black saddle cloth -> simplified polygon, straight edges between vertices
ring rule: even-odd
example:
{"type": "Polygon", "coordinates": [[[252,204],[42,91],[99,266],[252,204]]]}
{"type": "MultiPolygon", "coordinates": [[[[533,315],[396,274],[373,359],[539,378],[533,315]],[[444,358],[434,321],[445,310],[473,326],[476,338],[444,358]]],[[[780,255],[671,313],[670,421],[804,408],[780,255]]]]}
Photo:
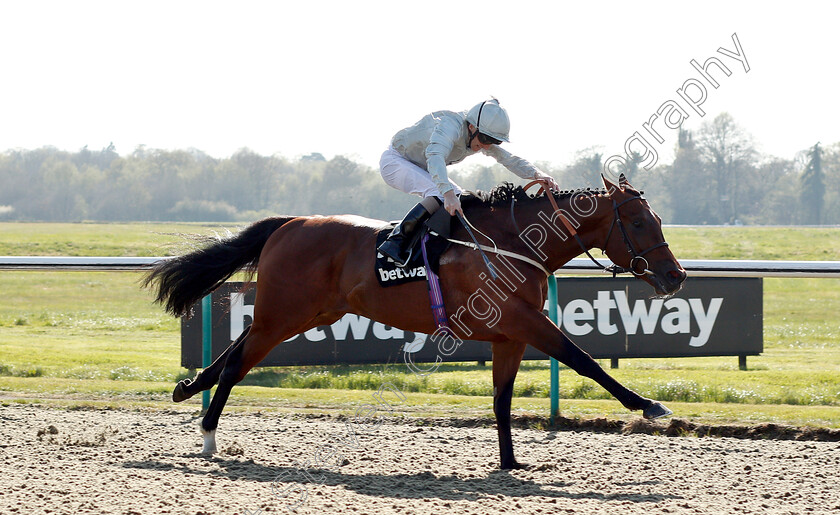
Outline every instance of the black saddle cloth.
{"type": "MultiPolygon", "coordinates": [[[[451,225],[451,217],[443,209],[439,209],[431,219],[427,221],[420,230],[424,232],[416,238],[411,253],[411,257],[405,267],[397,267],[395,263],[386,257],[377,255],[375,262],[374,272],[381,287],[387,287],[426,279],[426,272],[421,249],[422,234],[429,231],[429,240],[426,245],[426,250],[430,266],[435,274],[439,274],[439,264],[441,255],[449,248],[450,242],[445,238],[449,236],[451,225]],[[430,232],[430,226],[434,232],[430,232]]],[[[393,222],[379,230],[376,240],[376,249],[380,246],[391,232],[396,224],[393,222]]]]}

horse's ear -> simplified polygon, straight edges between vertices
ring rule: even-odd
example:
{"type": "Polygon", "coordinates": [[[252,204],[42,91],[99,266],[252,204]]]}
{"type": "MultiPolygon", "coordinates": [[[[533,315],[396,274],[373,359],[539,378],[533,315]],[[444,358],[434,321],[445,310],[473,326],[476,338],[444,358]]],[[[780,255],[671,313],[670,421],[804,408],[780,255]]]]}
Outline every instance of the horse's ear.
{"type": "Polygon", "coordinates": [[[629,182],[624,174],[622,173],[619,178],[619,186],[622,192],[627,192],[633,195],[641,196],[641,192],[634,188],[629,182]]]}
{"type": "Polygon", "coordinates": [[[606,190],[609,195],[611,195],[617,190],[621,190],[622,188],[614,183],[607,179],[605,175],[602,172],[601,176],[606,190]]]}
{"type": "Polygon", "coordinates": [[[619,177],[619,185],[623,190],[627,185],[628,187],[629,183],[626,177],[622,172],[619,177]]]}

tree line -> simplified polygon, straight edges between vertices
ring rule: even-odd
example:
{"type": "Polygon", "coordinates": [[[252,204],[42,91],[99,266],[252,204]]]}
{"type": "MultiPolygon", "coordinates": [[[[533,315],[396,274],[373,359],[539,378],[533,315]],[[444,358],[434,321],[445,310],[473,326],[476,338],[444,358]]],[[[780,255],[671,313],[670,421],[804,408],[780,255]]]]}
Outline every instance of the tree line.
{"type": "MultiPolygon", "coordinates": [[[[0,154],[0,220],[63,221],[249,221],[278,214],[333,214],[352,213],[386,220],[400,218],[417,200],[385,186],[377,170],[339,155],[329,160],[317,153],[295,159],[261,155],[244,148],[228,158],[218,159],[196,150],[162,150],[140,147],[121,157],[112,145],[96,152],[85,148],[73,153],[46,146],[35,150],[10,150],[0,154]]],[[[759,154],[750,135],[725,112],[693,132],[680,130],[673,163],[646,170],[631,162],[630,181],[641,188],[667,224],[840,224],[840,142],[824,147],[818,143],[787,159],[759,154]]],[[[536,163],[568,189],[600,186],[604,155],[595,148],[580,151],[571,164],[559,166],[548,163],[536,163]]],[[[452,179],[469,190],[487,190],[504,181],[520,182],[500,166],[475,166],[452,172],[452,179]]]]}

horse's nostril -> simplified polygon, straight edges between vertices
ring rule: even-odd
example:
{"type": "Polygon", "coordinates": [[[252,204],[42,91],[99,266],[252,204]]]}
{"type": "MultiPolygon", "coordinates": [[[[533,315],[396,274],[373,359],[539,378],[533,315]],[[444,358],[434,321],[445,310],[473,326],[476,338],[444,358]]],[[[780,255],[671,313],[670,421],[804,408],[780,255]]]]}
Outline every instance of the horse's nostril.
{"type": "Polygon", "coordinates": [[[686,274],[684,270],[681,269],[677,270],[672,270],[667,273],[668,277],[672,282],[677,283],[681,283],[686,279],[686,274]]]}

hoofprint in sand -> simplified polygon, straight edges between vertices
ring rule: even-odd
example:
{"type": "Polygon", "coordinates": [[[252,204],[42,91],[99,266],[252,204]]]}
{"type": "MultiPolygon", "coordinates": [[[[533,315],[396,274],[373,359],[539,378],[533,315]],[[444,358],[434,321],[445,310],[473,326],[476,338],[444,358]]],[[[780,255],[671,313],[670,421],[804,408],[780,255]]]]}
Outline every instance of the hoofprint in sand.
{"type": "Polygon", "coordinates": [[[296,506],[298,513],[418,514],[573,513],[840,513],[840,442],[833,442],[713,437],[674,437],[635,433],[632,423],[621,432],[518,429],[513,434],[521,460],[532,465],[528,470],[499,471],[496,429],[490,424],[473,426],[442,421],[418,420],[389,421],[369,431],[356,431],[353,444],[344,419],[327,416],[319,418],[263,413],[227,414],[218,434],[219,453],[211,457],[202,455],[197,413],[188,411],[74,409],[11,404],[0,407],[0,513],[238,514],[255,513],[291,513],[287,506],[296,506]],[[330,461],[314,454],[336,449],[330,461]],[[307,464],[329,463],[327,467],[316,469],[307,464]]]}

